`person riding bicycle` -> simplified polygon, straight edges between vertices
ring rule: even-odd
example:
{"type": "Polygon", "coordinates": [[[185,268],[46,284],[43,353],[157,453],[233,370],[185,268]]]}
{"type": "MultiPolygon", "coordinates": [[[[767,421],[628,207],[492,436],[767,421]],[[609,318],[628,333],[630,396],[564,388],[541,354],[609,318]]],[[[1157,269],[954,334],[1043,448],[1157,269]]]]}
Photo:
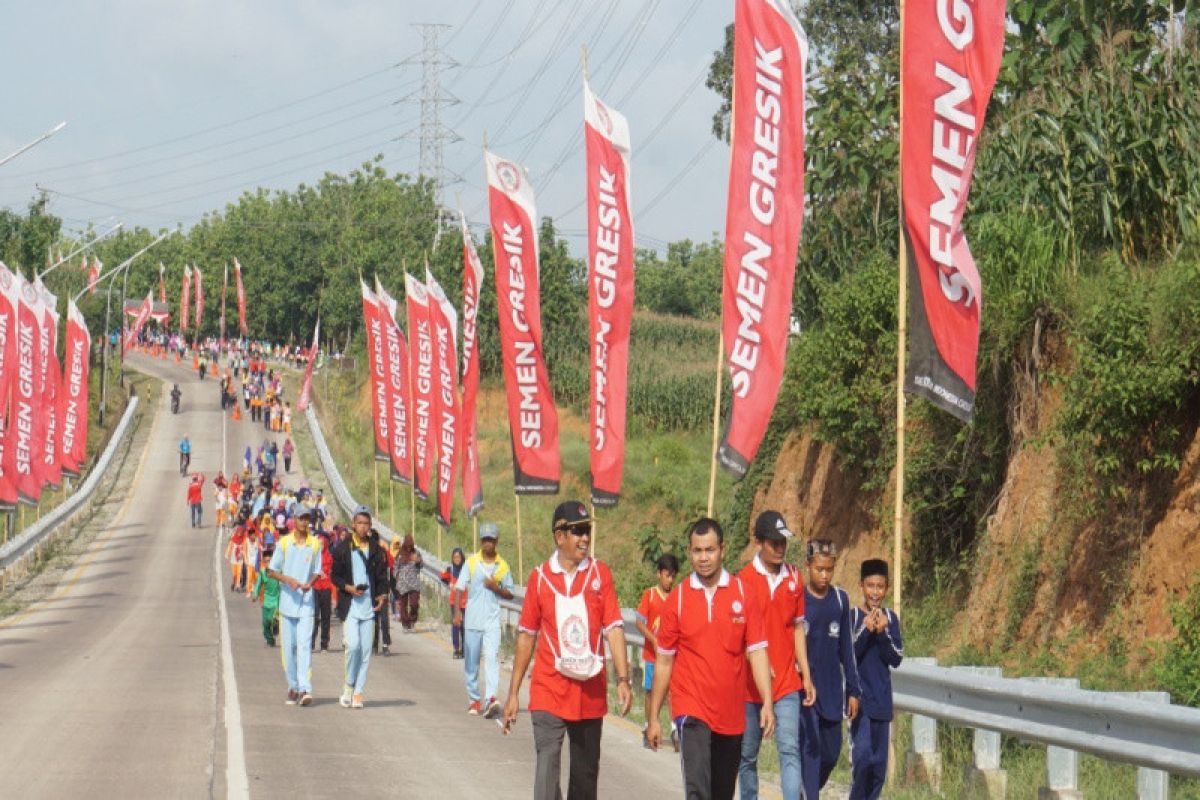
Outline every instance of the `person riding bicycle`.
{"type": "Polygon", "coordinates": [[[173,411],[178,411],[179,406],[182,393],[178,385],[179,384],[174,384],[170,394],[173,411]]]}
{"type": "Polygon", "coordinates": [[[190,464],[191,442],[186,434],[179,443],[180,465],[180,470],[181,474],[185,474],[190,464]]]}

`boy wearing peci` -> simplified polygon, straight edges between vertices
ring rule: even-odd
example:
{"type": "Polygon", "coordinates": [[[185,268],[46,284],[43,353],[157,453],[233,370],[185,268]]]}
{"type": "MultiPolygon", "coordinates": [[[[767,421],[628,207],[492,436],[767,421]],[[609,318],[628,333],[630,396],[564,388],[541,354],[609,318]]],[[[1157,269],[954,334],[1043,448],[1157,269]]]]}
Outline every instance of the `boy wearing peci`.
{"type": "Polygon", "coordinates": [[[880,559],[868,559],[861,564],[861,584],[864,600],[863,607],[852,609],[851,620],[855,651],[862,688],[861,712],[851,725],[853,774],[850,796],[851,800],[875,800],[880,797],[887,775],[889,729],[893,715],[891,671],[900,665],[903,657],[903,646],[898,615],[881,605],[889,585],[889,571],[887,562],[880,559]]]}

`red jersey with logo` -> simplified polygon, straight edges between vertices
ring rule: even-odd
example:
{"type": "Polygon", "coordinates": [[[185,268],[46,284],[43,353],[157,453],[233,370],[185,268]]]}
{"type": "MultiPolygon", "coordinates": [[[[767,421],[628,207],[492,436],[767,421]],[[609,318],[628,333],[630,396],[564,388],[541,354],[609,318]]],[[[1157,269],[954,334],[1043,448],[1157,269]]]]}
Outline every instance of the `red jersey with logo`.
{"type": "MultiPolygon", "coordinates": [[[[668,595],[656,585],[645,590],[636,611],[638,619],[657,637],[660,624],[663,606],[668,595]]],[[[656,655],[654,646],[647,640],[643,647],[643,663],[654,663],[656,655]]]]}
{"type": "Polygon", "coordinates": [[[749,671],[746,654],[767,647],[765,624],[757,593],[747,590],[743,581],[723,570],[710,600],[698,577],[693,573],[672,591],[664,605],[658,636],[658,654],[675,656],[670,679],[670,702],[673,715],[694,717],[706,723],[713,732],[725,735],[742,735],[745,727],[745,685],[749,671]]]}
{"type": "Polygon", "coordinates": [[[604,633],[623,623],[611,572],[603,562],[586,559],[580,563],[568,582],[556,555],[531,572],[526,583],[526,592],[519,621],[519,630],[540,637],[541,642],[536,646],[529,695],[529,711],[546,711],[566,721],[603,718],[607,713],[607,672],[603,670],[588,680],[580,681],[566,677],[556,670],[554,651],[563,651],[558,636],[559,625],[556,616],[556,593],[573,596],[583,593],[588,615],[588,632],[592,652],[605,655],[604,633]]]}
{"type": "MultiPolygon", "coordinates": [[[[798,572],[787,564],[782,564],[778,576],[768,574],[758,556],[738,573],[747,592],[754,594],[764,616],[769,660],[772,672],[772,701],[778,700],[789,693],[803,689],[803,681],[796,668],[795,636],[796,628],[803,623],[805,611],[805,594],[803,582],[798,572]]],[[[747,674],[745,701],[755,703],[763,703],[751,676],[747,674]]]]}

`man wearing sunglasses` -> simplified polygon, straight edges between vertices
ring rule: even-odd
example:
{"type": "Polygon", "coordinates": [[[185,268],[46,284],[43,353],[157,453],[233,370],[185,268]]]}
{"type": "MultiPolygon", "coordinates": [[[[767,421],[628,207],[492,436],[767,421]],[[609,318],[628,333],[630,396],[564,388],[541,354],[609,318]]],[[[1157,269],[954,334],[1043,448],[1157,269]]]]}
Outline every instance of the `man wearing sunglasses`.
{"type": "Polygon", "coordinates": [[[608,710],[605,638],[613,661],[621,715],[628,713],[632,698],[622,619],[611,572],[606,565],[588,556],[591,542],[591,519],[583,503],[571,501],[558,505],[551,520],[556,551],[529,575],[520,621],[511,682],[504,712],[505,733],[515,723],[519,708],[519,689],[530,662],[534,661],[529,700],[537,760],[534,788],[534,800],[553,800],[560,796],[560,770],[563,735],[570,739],[569,798],[583,800],[597,797],[602,721],[608,710]],[[534,649],[540,635],[541,646],[534,649]]]}

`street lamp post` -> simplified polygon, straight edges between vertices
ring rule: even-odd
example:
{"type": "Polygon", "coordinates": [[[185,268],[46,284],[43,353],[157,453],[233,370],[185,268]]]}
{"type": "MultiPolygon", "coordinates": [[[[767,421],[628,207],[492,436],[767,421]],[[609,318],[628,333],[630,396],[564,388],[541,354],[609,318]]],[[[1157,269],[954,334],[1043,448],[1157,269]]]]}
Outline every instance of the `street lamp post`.
{"type": "Polygon", "coordinates": [[[0,160],[0,166],[7,163],[31,148],[54,135],[63,129],[68,124],[64,121],[34,140],[21,147],[17,150],[0,160]]]}

